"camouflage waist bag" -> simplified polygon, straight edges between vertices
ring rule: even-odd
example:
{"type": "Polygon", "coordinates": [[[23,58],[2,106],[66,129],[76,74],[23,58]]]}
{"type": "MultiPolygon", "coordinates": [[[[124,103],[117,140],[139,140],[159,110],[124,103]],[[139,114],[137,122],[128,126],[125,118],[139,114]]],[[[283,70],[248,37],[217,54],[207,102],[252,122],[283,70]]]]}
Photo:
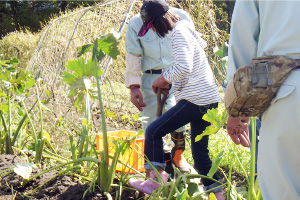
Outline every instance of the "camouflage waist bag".
{"type": "Polygon", "coordinates": [[[233,79],[228,83],[226,90],[224,99],[226,108],[230,116],[235,117],[243,117],[258,116],[262,114],[268,107],[273,98],[276,94],[280,86],[287,77],[289,73],[299,65],[299,61],[289,58],[285,56],[269,56],[263,57],[253,58],[249,66],[245,66],[238,69],[234,75],[233,79]]]}

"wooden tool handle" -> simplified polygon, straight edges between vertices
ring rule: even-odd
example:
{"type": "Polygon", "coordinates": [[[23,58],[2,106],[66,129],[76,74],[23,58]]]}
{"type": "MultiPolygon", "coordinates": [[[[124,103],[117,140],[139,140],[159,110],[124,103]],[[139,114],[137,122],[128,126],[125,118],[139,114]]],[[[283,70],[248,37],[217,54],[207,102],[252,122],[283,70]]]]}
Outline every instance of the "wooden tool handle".
{"type": "Polygon", "coordinates": [[[157,109],[156,116],[157,118],[162,115],[163,108],[167,98],[167,94],[163,94],[163,97],[161,97],[162,95],[162,89],[160,88],[158,88],[157,93],[157,109]]]}

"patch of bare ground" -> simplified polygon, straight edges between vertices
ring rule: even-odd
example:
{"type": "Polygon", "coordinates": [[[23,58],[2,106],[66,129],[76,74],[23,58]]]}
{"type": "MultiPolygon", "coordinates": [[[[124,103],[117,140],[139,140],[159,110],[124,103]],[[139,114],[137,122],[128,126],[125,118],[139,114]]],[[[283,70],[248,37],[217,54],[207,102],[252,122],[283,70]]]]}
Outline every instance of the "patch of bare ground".
{"type": "MultiPolygon", "coordinates": [[[[12,171],[9,173],[10,170],[13,170],[14,164],[24,162],[21,158],[11,155],[2,154],[0,157],[0,200],[7,200],[11,199],[22,200],[33,200],[37,199],[50,200],[79,200],[83,199],[83,195],[90,185],[84,184],[71,176],[63,175],[59,175],[58,172],[51,171],[36,178],[31,181],[24,186],[22,186],[22,178],[18,175],[12,171]],[[6,176],[3,174],[7,172],[6,176]]],[[[108,198],[98,190],[94,192],[87,192],[84,199],[91,200],[104,200],[108,198]]],[[[141,198],[141,193],[137,198],[133,190],[124,189],[122,194],[121,199],[132,199],[132,200],[141,198]]],[[[111,194],[113,198],[117,190],[113,190],[111,194]]],[[[33,174],[37,174],[37,171],[34,171],[33,174]]]]}

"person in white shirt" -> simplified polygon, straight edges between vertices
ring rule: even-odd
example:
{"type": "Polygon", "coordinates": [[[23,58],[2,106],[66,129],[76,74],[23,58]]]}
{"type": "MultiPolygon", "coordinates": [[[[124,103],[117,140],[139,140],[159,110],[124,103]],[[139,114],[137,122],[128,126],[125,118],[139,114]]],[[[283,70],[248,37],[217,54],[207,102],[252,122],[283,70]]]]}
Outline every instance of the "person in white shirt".
{"type": "MultiPolygon", "coordinates": [[[[163,142],[162,138],[168,133],[173,131],[180,127],[190,123],[191,127],[191,135],[192,153],[196,170],[203,175],[207,175],[211,167],[212,163],[208,155],[209,151],[207,148],[209,137],[205,136],[199,141],[195,143],[195,137],[203,132],[210,124],[204,120],[202,118],[208,109],[217,108],[220,97],[214,78],[203,48],[206,46],[206,42],[201,38],[201,34],[195,30],[193,26],[185,21],[181,21],[179,16],[170,10],[168,5],[163,0],[150,0],[144,2],[141,13],[144,23],[138,35],[143,36],[150,28],[157,33],[159,37],[164,37],[167,33],[171,32],[171,42],[174,59],[174,63],[171,68],[164,70],[160,76],[153,82],[152,88],[155,93],[161,89],[163,93],[167,91],[171,83],[174,90],[176,105],[163,114],[150,124],[146,130],[145,137],[145,147],[144,152],[149,161],[145,163],[145,169],[148,170],[150,178],[155,179],[156,175],[153,170],[152,166],[158,170],[164,181],[167,181],[168,175],[165,171],[165,162],[163,154],[163,142]]],[[[134,179],[130,179],[128,184],[141,191],[150,194],[158,188],[158,184],[148,179],[145,181],[139,181],[134,179]]],[[[202,181],[207,191],[214,192],[218,200],[226,199],[222,193],[221,183],[203,178],[202,181]]],[[[212,178],[219,180],[218,174],[214,174],[212,178]]]]}
{"type": "MultiPolygon", "coordinates": [[[[300,200],[300,156],[299,158],[300,147],[299,143],[300,137],[300,69],[295,69],[282,84],[267,110],[261,115],[261,126],[259,135],[257,173],[262,196],[266,200],[300,200]]],[[[237,68],[249,65],[252,58],[273,55],[284,55],[294,59],[300,59],[300,32],[299,19],[300,1],[274,1],[254,0],[248,1],[238,0],[235,5],[231,25],[229,44],[229,51],[227,75],[227,80],[230,82],[237,68]]],[[[244,144],[248,145],[246,141],[249,141],[247,118],[235,118],[229,117],[227,124],[228,133],[236,144],[244,144]]]]}

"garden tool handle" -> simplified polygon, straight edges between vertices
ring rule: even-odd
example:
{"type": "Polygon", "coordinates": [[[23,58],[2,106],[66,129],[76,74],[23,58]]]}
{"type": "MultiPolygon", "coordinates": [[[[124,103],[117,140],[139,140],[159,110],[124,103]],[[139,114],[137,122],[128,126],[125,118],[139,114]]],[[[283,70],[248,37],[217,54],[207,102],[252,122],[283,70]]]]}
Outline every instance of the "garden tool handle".
{"type": "Polygon", "coordinates": [[[167,94],[163,94],[163,97],[161,97],[162,93],[162,89],[160,88],[158,88],[157,91],[157,111],[156,116],[157,118],[162,115],[163,107],[165,103],[167,98],[167,94]]]}

